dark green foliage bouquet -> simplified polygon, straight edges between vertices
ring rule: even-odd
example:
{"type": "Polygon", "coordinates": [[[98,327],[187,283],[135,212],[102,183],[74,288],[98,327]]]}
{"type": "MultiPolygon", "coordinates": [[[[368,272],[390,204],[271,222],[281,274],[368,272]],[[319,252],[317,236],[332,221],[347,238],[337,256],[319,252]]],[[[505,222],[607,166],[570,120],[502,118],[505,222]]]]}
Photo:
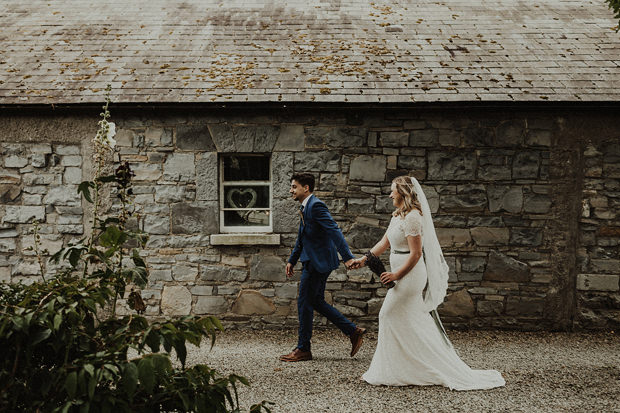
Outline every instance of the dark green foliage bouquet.
{"type": "Polygon", "coordinates": [[[619,19],[618,25],[616,27],[616,32],[620,31],[620,0],[606,0],[607,4],[608,2],[608,7],[613,10],[614,14],[614,18],[615,18],[619,19]]]}
{"type": "MultiPolygon", "coordinates": [[[[39,259],[42,280],[29,285],[0,283],[0,412],[239,412],[237,385],[249,385],[246,379],[237,375],[222,376],[206,365],[186,366],[187,344],[199,346],[205,337],[213,346],[217,331],[223,328],[217,317],[189,317],[150,323],[142,315],[134,314],[120,318],[115,316],[116,300],[124,294],[128,286],[142,287],[147,283],[147,267],[139,253],[146,243],[145,234],[127,229],[126,223],[131,214],[131,168],[123,161],[111,175],[104,175],[106,151],[113,150],[114,123],[108,122],[108,98],[95,140],[96,173],[93,180],[81,183],[78,190],[93,207],[92,231],[89,236],[58,251],[51,259],[68,264],[54,278],[44,279],[43,263],[38,250],[38,234],[35,229],[35,251],[39,259]],[[110,184],[121,205],[117,217],[100,217],[99,211],[102,187],[110,184]]],[[[139,291],[132,289],[128,302],[138,314],[145,310],[139,291]]],[[[250,407],[252,412],[269,411],[264,402],[250,407]]]]}

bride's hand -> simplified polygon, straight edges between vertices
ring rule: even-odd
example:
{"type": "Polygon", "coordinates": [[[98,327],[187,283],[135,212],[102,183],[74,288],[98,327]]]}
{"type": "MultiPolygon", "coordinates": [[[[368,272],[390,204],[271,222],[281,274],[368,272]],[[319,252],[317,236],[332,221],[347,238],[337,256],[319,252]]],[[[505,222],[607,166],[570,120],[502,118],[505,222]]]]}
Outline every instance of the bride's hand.
{"type": "Polygon", "coordinates": [[[398,278],[395,273],[391,272],[385,272],[380,275],[380,279],[381,281],[384,285],[390,282],[398,280],[398,278]]]}
{"type": "Polygon", "coordinates": [[[350,269],[358,269],[364,266],[365,264],[365,257],[362,257],[354,260],[349,268],[350,269]]]}

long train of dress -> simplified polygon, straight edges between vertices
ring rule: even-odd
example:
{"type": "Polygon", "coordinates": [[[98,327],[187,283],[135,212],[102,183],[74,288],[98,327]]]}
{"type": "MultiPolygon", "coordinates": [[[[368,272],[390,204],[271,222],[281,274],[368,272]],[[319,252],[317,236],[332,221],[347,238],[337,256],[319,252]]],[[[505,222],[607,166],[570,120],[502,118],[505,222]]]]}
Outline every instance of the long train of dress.
{"type": "MultiPolygon", "coordinates": [[[[505,381],[497,370],[473,370],[460,359],[453,347],[446,342],[430,314],[423,309],[422,293],[426,283],[426,267],[422,257],[412,270],[404,277],[397,281],[397,285],[388,291],[379,315],[379,331],[377,347],[368,371],[363,375],[363,379],[370,384],[377,385],[403,386],[408,385],[442,385],[454,390],[466,390],[489,389],[505,385],[505,381]]],[[[406,254],[390,254],[391,268],[395,269],[401,266],[407,258],[406,254]]]]}

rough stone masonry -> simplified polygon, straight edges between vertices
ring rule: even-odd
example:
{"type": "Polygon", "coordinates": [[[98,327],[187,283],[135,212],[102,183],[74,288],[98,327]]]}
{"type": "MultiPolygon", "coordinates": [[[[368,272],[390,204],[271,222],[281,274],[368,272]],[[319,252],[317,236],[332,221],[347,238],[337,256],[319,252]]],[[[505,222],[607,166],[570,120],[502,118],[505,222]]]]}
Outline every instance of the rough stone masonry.
{"type": "MultiPolygon", "coordinates": [[[[133,167],[136,214],[132,224],[151,235],[144,254],[150,270],[148,286],[142,291],[150,317],[213,313],[230,325],[255,328],[277,328],[296,325],[297,278],[287,282],[283,270],[297,233],[296,204],[288,197],[289,177],[295,172],[311,172],[317,177],[316,195],[325,200],[356,255],[368,249],[384,234],[392,208],[388,195],[391,178],[407,173],[420,179],[430,202],[439,238],[450,267],[450,293],[440,312],[447,325],[454,327],[525,329],[616,328],[620,323],[620,216],[620,128],[614,125],[612,112],[589,113],[566,110],[412,109],[387,109],[207,109],[203,110],[112,108],[120,154],[133,167]],[[273,233],[262,238],[227,235],[225,243],[219,233],[219,156],[232,153],[263,153],[271,156],[273,233]]],[[[13,112],[0,116],[0,281],[31,282],[36,279],[39,268],[33,253],[25,249],[33,243],[29,231],[33,219],[41,222],[42,247],[51,253],[88,230],[87,205],[76,193],[78,183],[90,176],[91,140],[96,127],[96,112],[69,108],[62,113],[13,112]]],[[[375,326],[386,290],[368,270],[346,272],[343,267],[331,274],[325,295],[341,312],[366,326],[375,326]]],[[[118,311],[129,311],[121,299],[118,311]]],[[[57,269],[47,263],[48,276],[57,269]]]]}

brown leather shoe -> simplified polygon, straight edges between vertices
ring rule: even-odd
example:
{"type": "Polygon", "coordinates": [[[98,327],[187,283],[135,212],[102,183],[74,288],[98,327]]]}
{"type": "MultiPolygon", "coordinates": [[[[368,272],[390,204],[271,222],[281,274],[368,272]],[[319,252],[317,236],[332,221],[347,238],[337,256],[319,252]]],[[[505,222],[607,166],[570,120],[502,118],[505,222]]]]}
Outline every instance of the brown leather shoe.
{"type": "Polygon", "coordinates": [[[363,342],[363,336],[366,332],[366,329],[357,327],[353,333],[350,336],[352,347],[350,355],[352,357],[358,352],[363,342]]]}
{"type": "Polygon", "coordinates": [[[290,362],[294,362],[312,360],[312,355],[310,351],[304,351],[298,348],[297,348],[288,354],[280,356],[280,361],[290,362]]]}

